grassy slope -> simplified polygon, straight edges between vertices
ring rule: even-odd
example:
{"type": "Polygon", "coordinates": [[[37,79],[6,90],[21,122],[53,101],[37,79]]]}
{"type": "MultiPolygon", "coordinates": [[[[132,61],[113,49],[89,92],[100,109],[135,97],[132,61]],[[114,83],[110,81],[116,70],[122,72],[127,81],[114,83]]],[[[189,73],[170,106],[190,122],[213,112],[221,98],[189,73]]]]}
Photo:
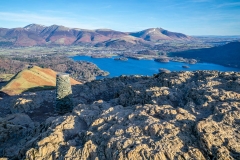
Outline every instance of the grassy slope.
{"type": "MultiPolygon", "coordinates": [[[[56,83],[56,74],[58,73],[50,69],[45,68],[45,69],[35,66],[34,67],[29,69],[25,69],[14,76],[6,86],[2,88],[1,92],[2,91],[10,95],[20,94],[21,93],[27,91],[34,91],[34,89],[40,90],[43,89],[51,89],[55,87],[56,83]]],[[[72,85],[79,84],[81,83],[71,78],[70,80],[72,85]]]]}

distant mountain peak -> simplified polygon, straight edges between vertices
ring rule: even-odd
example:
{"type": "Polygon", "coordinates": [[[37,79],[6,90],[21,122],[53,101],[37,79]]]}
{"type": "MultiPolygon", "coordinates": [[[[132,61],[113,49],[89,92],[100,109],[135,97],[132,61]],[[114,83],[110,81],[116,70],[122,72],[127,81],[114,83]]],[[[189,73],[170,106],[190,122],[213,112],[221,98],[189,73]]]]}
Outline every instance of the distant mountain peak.
{"type": "Polygon", "coordinates": [[[129,34],[136,37],[142,38],[147,41],[151,41],[155,42],[153,41],[166,40],[188,40],[192,38],[184,34],[175,32],[171,32],[162,28],[148,28],[150,29],[146,29],[138,32],[133,32],[129,34]]]}
{"type": "Polygon", "coordinates": [[[114,31],[112,29],[104,28],[99,28],[101,29],[97,29],[94,31],[114,31]]]}
{"type": "Polygon", "coordinates": [[[31,24],[30,24],[24,27],[23,28],[28,31],[32,32],[36,32],[38,35],[45,27],[46,29],[46,26],[38,24],[33,24],[35,23],[31,24]]]}
{"type": "Polygon", "coordinates": [[[37,27],[46,27],[46,26],[39,24],[31,23],[33,24],[26,25],[28,26],[22,27],[24,28],[37,27]]]}

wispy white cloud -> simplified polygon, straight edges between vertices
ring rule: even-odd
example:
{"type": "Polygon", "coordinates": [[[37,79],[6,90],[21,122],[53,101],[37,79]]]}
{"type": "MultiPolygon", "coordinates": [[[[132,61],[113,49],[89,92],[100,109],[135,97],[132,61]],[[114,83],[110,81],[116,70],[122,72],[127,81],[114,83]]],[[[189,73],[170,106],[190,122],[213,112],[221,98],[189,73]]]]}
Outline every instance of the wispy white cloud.
{"type": "MultiPolygon", "coordinates": [[[[105,19],[106,17],[102,18],[90,16],[80,15],[74,15],[76,14],[70,12],[64,16],[64,14],[59,16],[57,15],[59,14],[53,14],[58,12],[57,11],[53,11],[50,15],[51,10],[42,13],[43,14],[39,14],[28,12],[22,12],[18,13],[10,12],[0,12],[0,27],[3,27],[10,28],[6,25],[1,25],[5,23],[8,24],[10,23],[19,24],[25,25],[33,23],[49,26],[54,24],[58,25],[62,25],[67,27],[76,28],[88,29],[109,28],[119,30],[123,30],[128,31],[129,28],[124,24],[121,23],[117,21],[113,21],[105,19]]],[[[18,27],[22,27],[24,26],[20,26],[18,27]]]]}
{"type": "Polygon", "coordinates": [[[38,21],[41,22],[48,23],[52,21],[52,22],[56,21],[54,22],[61,22],[65,20],[59,17],[52,17],[41,15],[25,13],[18,13],[4,12],[0,12],[0,18],[1,20],[10,21],[28,22],[34,22],[38,21]]]}
{"type": "Polygon", "coordinates": [[[230,3],[224,3],[217,5],[218,8],[225,7],[233,7],[240,6],[240,2],[230,2],[232,3],[228,2],[230,3]]]}
{"type": "Polygon", "coordinates": [[[81,18],[77,17],[73,17],[69,18],[69,17],[58,16],[54,16],[47,14],[39,14],[22,12],[20,13],[4,12],[0,12],[0,21],[11,22],[20,22],[29,24],[31,23],[35,23],[45,25],[50,25],[54,24],[63,25],[68,27],[79,28],[84,28],[93,29],[97,28],[97,26],[93,24],[99,20],[93,17],[85,17],[81,18]],[[84,19],[85,22],[87,18],[89,21],[89,23],[85,23],[81,19],[84,19]],[[91,23],[91,20],[93,20],[95,21],[91,23]]]}
{"type": "Polygon", "coordinates": [[[103,7],[101,8],[111,8],[113,6],[109,5],[107,5],[103,7]]]}
{"type": "Polygon", "coordinates": [[[54,14],[67,15],[73,15],[73,13],[71,12],[62,11],[52,10],[40,10],[40,13],[47,13],[54,14]]]}
{"type": "Polygon", "coordinates": [[[191,0],[188,2],[211,2],[213,0],[191,0]]]}

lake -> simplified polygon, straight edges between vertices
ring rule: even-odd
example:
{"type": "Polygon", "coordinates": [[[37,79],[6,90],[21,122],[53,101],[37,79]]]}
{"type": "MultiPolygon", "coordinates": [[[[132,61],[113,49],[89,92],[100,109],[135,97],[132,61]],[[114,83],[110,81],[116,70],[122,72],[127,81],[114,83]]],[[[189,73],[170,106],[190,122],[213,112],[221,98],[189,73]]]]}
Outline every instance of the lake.
{"type": "Polygon", "coordinates": [[[187,71],[204,70],[208,70],[229,71],[240,71],[240,69],[236,68],[227,67],[215,64],[207,63],[203,63],[189,64],[178,62],[161,63],[153,60],[140,60],[130,59],[130,58],[126,61],[114,60],[115,57],[109,58],[92,58],[89,56],[75,56],[70,58],[76,61],[80,60],[87,61],[91,62],[95,64],[101,69],[109,72],[110,73],[109,77],[113,77],[123,75],[148,75],[150,76],[157,73],[159,68],[163,68],[167,69],[171,71],[187,71]],[[187,65],[191,68],[182,68],[183,65],[187,65]]]}

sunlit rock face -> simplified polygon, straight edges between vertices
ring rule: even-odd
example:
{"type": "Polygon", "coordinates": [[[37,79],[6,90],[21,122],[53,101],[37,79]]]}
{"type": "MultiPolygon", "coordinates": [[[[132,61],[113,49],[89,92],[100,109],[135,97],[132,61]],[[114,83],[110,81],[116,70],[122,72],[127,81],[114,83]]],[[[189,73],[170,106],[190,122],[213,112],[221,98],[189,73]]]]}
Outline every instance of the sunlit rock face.
{"type": "MultiPolygon", "coordinates": [[[[151,77],[135,76],[122,76],[114,78],[97,81],[93,81],[82,85],[72,87],[73,99],[73,111],[61,116],[52,115],[42,109],[43,105],[36,109],[24,112],[12,119],[7,116],[0,119],[0,129],[2,134],[0,134],[0,157],[24,159],[121,159],[216,159],[240,159],[240,120],[240,73],[236,72],[197,71],[195,72],[181,72],[161,73],[151,77]],[[42,118],[40,123],[33,114],[37,109],[42,111],[42,115],[49,115],[44,119],[42,118]],[[11,135],[13,129],[15,134],[20,136],[7,136],[6,132],[11,135]],[[29,121],[27,127],[25,121],[29,121]],[[19,121],[23,123],[15,123],[19,121]]],[[[48,91],[36,93],[40,95],[49,94],[48,101],[54,100],[55,94],[48,91]]],[[[45,107],[51,103],[45,103],[45,107]]]]}

